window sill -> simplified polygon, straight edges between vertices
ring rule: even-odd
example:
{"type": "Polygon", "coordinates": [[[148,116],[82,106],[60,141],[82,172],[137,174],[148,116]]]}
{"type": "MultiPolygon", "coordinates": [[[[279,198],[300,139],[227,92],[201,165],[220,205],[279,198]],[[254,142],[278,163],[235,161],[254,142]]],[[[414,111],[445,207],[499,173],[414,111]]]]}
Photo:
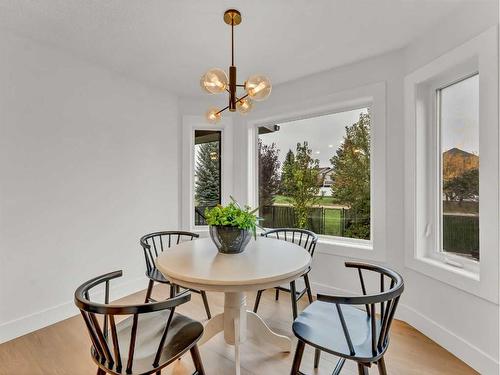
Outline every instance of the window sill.
{"type": "Polygon", "coordinates": [[[444,261],[422,256],[423,257],[414,257],[410,259],[406,259],[406,266],[414,271],[444,283],[494,303],[498,303],[498,297],[495,285],[490,285],[481,280],[481,272],[461,268],[448,264],[444,261]]]}
{"type": "Polygon", "coordinates": [[[373,246],[372,241],[347,238],[332,236],[319,235],[318,243],[329,245],[360,249],[369,250],[373,250],[373,246]]]}
{"type": "Polygon", "coordinates": [[[428,270],[434,274],[441,273],[440,279],[446,278],[445,274],[449,274],[464,278],[473,281],[479,282],[480,278],[479,272],[477,272],[448,264],[445,260],[430,258],[432,257],[421,257],[414,259],[413,264],[409,267],[419,272],[425,273],[425,270],[428,270]],[[435,271],[430,271],[431,267],[435,269],[435,271]]]}
{"type": "Polygon", "coordinates": [[[373,242],[364,240],[348,239],[337,237],[320,236],[316,250],[317,252],[329,255],[345,257],[346,258],[355,258],[359,259],[381,261],[385,260],[385,254],[373,246],[373,242]]]}
{"type": "Polygon", "coordinates": [[[194,233],[199,234],[201,238],[208,237],[209,235],[209,231],[208,226],[197,226],[195,227],[190,229],[190,231],[194,233]]]}

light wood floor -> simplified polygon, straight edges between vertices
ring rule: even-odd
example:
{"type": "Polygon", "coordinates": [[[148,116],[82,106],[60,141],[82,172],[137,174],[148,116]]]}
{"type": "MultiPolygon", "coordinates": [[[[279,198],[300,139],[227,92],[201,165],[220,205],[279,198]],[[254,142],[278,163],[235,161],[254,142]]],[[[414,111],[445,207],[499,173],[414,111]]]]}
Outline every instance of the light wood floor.
{"type": "MultiPolygon", "coordinates": [[[[89,354],[90,342],[81,317],[77,316],[0,345],[0,375],[63,375],[96,374],[96,369],[89,354]]],[[[479,374],[431,340],[403,322],[395,321],[393,325],[390,347],[385,357],[389,375],[454,375],[479,374]]],[[[242,375],[250,375],[289,374],[293,353],[280,353],[271,347],[255,343],[250,339],[241,346],[242,375]]],[[[218,335],[200,348],[202,358],[207,375],[230,375],[234,374],[233,359],[233,347],[226,345],[222,335],[218,335]]],[[[274,331],[291,336],[291,309],[288,293],[282,293],[279,303],[274,301],[274,291],[268,291],[264,295],[259,308],[259,313],[274,331]]],[[[336,361],[334,356],[323,354],[318,372],[313,371],[313,351],[307,347],[300,370],[308,374],[331,374],[336,361]]],[[[200,320],[206,320],[205,314],[200,296],[194,293],[191,301],[180,308],[179,312],[200,320]]],[[[190,357],[187,355],[162,372],[171,375],[186,375],[192,373],[193,369],[190,357]]],[[[213,315],[223,311],[223,294],[209,292],[208,296],[213,315]]],[[[354,364],[346,362],[342,374],[351,375],[358,374],[354,364]]],[[[143,302],[144,291],[125,298],[127,302],[143,302]]],[[[167,296],[167,289],[159,285],[155,290],[156,297],[167,296]]],[[[250,294],[248,299],[249,305],[253,307],[254,295],[250,294]]],[[[371,367],[370,374],[378,374],[376,367],[371,367]]],[[[301,309],[307,304],[304,297],[301,309]]]]}

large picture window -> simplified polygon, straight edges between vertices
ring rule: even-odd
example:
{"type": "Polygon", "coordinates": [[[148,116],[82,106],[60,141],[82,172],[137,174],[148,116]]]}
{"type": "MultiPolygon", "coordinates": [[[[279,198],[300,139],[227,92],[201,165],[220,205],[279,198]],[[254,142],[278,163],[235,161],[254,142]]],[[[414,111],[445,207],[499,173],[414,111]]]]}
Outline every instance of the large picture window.
{"type": "Polygon", "coordinates": [[[271,125],[258,127],[258,194],[260,214],[263,218],[263,226],[270,228],[280,227],[303,228],[311,230],[318,234],[367,240],[371,240],[371,146],[370,108],[361,108],[352,110],[271,125]]]}
{"type": "Polygon", "coordinates": [[[440,188],[441,218],[441,250],[447,252],[479,260],[479,115],[479,75],[477,74],[437,90],[438,123],[440,136],[441,176],[440,188]]]}

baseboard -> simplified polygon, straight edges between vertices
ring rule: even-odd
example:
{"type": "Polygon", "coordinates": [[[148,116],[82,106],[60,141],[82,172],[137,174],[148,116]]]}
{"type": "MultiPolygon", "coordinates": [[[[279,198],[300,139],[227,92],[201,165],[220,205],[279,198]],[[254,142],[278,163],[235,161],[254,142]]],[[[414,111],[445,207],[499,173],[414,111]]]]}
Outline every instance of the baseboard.
{"type": "Polygon", "coordinates": [[[498,375],[500,369],[499,362],[492,357],[464,339],[426,316],[417,311],[413,308],[404,304],[399,304],[397,318],[409,324],[433,340],[480,373],[484,375],[498,375]]]}
{"type": "MultiPolygon", "coordinates": [[[[0,343],[5,342],[58,322],[78,314],[78,310],[74,304],[73,300],[9,321],[0,325],[0,343]]],[[[114,299],[118,299],[145,289],[147,284],[145,277],[140,277],[121,283],[111,284],[111,295],[114,299]]],[[[95,294],[97,298],[99,293],[95,294]]]]}
{"type": "MultiPolygon", "coordinates": [[[[401,303],[396,314],[396,319],[401,320],[405,322],[424,334],[480,373],[484,375],[498,375],[500,370],[499,362],[483,351],[436,322],[411,307],[401,303]]],[[[353,292],[324,284],[312,282],[314,293],[337,294],[353,294],[353,292]]]]}

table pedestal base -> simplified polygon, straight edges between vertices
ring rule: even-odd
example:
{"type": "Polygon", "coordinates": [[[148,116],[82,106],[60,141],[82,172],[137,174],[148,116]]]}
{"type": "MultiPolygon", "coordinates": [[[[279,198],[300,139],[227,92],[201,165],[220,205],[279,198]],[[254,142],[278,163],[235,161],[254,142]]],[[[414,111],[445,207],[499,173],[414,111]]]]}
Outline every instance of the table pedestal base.
{"type": "Polygon", "coordinates": [[[223,331],[226,343],[235,346],[235,359],[236,375],[240,375],[240,344],[246,340],[249,331],[256,340],[271,343],[283,352],[291,352],[291,338],[274,333],[258,315],[251,311],[246,311],[246,296],[244,292],[225,292],[224,312],[215,316],[206,323],[203,336],[199,341],[199,345],[201,345],[217,334],[223,331]]]}

